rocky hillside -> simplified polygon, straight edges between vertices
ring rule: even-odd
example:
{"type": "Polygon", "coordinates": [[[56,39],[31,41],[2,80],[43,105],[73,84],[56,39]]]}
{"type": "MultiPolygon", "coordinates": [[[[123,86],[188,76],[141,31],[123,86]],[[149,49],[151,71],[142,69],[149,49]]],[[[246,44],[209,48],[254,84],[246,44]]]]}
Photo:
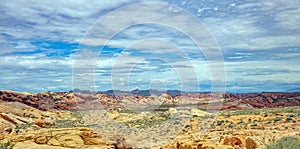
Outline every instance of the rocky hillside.
{"type": "Polygon", "coordinates": [[[264,93],[242,94],[228,94],[190,93],[173,97],[168,94],[146,96],[125,94],[111,95],[93,92],[60,92],[56,93],[46,92],[34,94],[9,91],[0,91],[0,148],[29,149],[35,148],[56,149],[72,148],[109,149],[115,148],[124,149],[128,148],[139,149],[145,148],[192,149],[247,149],[264,148],[268,145],[283,137],[289,137],[300,138],[300,116],[299,93],[264,93]],[[157,105],[152,109],[142,109],[150,105],[157,105]],[[140,107],[142,111],[135,110],[140,107]]]}
{"type": "Polygon", "coordinates": [[[147,102],[155,100],[163,104],[171,104],[176,105],[180,104],[185,103],[197,104],[199,109],[226,110],[238,110],[256,108],[278,107],[285,106],[296,106],[300,105],[300,93],[256,93],[234,94],[227,93],[223,95],[224,94],[200,93],[185,93],[180,95],[174,96],[167,94],[144,96],[137,94],[129,94],[125,92],[120,92],[116,95],[106,94],[97,92],[77,91],[76,93],[70,92],[43,92],[34,94],[30,93],[7,91],[0,91],[0,101],[15,102],[19,102],[38,109],[43,110],[55,109],[60,110],[67,110],[90,109],[98,108],[100,107],[105,108],[113,106],[113,105],[123,107],[119,104],[129,100],[135,102],[147,102]]]}
{"type": "Polygon", "coordinates": [[[287,137],[300,138],[300,114],[300,107],[295,107],[267,108],[260,109],[229,111],[222,111],[217,115],[194,108],[190,110],[191,117],[186,117],[186,112],[173,107],[165,111],[157,111],[136,113],[128,111],[104,110],[80,111],[82,112],[72,111],[50,110],[44,111],[16,102],[0,102],[0,148],[29,149],[35,148],[52,149],[86,148],[91,149],[123,149],[130,148],[137,149],[150,148],[159,149],[161,148],[174,149],[256,149],[265,148],[266,145],[271,144],[283,137],[287,137]]]}

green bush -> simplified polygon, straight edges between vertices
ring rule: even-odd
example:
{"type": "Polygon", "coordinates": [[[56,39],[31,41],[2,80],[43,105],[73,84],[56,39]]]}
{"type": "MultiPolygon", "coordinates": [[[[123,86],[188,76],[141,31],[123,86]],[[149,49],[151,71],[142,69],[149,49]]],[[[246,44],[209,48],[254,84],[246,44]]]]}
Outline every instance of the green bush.
{"type": "Polygon", "coordinates": [[[228,128],[233,128],[235,126],[233,122],[231,122],[228,126],[228,128]]]}
{"type": "Polygon", "coordinates": [[[224,120],[218,120],[217,122],[217,126],[219,126],[223,124],[224,122],[224,120]]]}
{"type": "Polygon", "coordinates": [[[242,120],[241,120],[235,124],[238,124],[236,125],[243,124],[247,124],[242,120]]]}
{"type": "Polygon", "coordinates": [[[286,122],[288,122],[292,121],[292,118],[290,117],[286,117],[286,122]]]}
{"type": "Polygon", "coordinates": [[[13,149],[14,146],[15,145],[10,142],[12,141],[8,141],[4,143],[0,143],[0,149],[13,149]]]}
{"type": "Polygon", "coordinates": [[[300,140],[296,138],[289,137],[286,137],[282,138],[275,142],[275,143],[268,146],[267,145],[267,149],[299,149],[300,145],[300,140]]]}
{"type": "Polygon", "coordinates": [[[275,116],[274,122],[277,122],[282,120],[284,118],[281,116],[277,116],[276,118],[275,116]]]}

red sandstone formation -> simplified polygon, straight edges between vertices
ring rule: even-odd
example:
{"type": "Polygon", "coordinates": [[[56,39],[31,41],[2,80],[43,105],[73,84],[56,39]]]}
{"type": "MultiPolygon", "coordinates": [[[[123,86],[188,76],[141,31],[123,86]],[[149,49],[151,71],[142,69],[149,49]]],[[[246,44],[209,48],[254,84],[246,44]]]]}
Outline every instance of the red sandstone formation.
{"type": "MultiPolygon", "coordinates": [[[[213,98],[217,96],[220,97],[221,94],[203,93],[192,93],[184,94],[180,96],[173,97],[167,94],[163,94],[159,96],[154,95],[152,96],[143,96],[136,94],[131,95],[121,94],[116,96],[93,92],[89,93],[82,93],[60,92],[56,93],[50,92],[44,92],[35,94],[29,93],[25,93],[9,91],[0,91],[0,101],[15,102],[20,102],[30,106],[42,110],[54,109],[63,110],[75,110],[79,107],[84,107],[88,108],[93,105],[99,105],[108,106],[106,105],[116,104],[120,102],[124,99],[128,99],[133,100],[137,102],[141,101],[146,102],[155,98],[162,101],[167,104],[176,104],[185,103],[198,104],[198,108],[203,109],[210,109],[233,110],[240,110],[252,108],[264,108],[268,107],[291,106],[300,106],[300,93],[278,93],[274,92],[266,93],[253,93],[235,94],[227,93],[223,95],[224,100],[220,100],[213,98]],[[209,103],[206,101],[210,101],[209,103]]],[[[97,106],[93,107],[97,109],[97,106]]]]}

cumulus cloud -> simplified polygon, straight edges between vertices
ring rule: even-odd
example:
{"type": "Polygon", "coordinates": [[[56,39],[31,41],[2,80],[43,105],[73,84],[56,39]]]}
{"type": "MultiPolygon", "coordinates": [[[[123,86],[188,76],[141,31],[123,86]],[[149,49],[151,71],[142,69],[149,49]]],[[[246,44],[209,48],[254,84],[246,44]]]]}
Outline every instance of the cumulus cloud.
{"type": "MultiPolygon", "coordinates": [[[[148,88],[151,80],[160,79],[165,81],[169,88],[180,88],[180,82],[184,83],[189,90],[196,89],[201,85],[210,88],[212,80],[221,80],[224,75],[222,61],[224,57],[228,89],[232,91],[238,90],[249,91],[269,90],[281,83],[286,89],[299,88],[299,64],[300,15],[299,0],[293,0],[285,2],[279,0],[257,1],[259,0],[245,2],[232,0],[220,3],[212,1],[204,2],[196,0],[186,1],[158,0],[154,1],[175,5],[171,7],[162,4],[151,7],[143,5],[138,9],[125,9],[120,7],[139,2],[149,2],[144,0],[99,1],[93,0],[88,3],[82,0],[70,3],[66,1],[10,1],[4,0],[0,5],[0,50],[1,86],[16,90],[38,91],[53,90],[67,90],[72,88],[72,72],[75,65],[78,69],[77,73],[78,77],[85,76],[86,80],[82,80],[79,84],[88,82],[86,87],[98,87],[103,90],[112,88],[111,81],[119,82],[122,89],[122,82],[126,81],[134,87],[148,88]],[[80,58],[78,54],[84,48],[90,50],[90,53],[80,58]],[[112,11],[122,9],[119,14],[112,11]],[[193,16],[183,15],[185,11],[193,16]],[[197,45],[196,40],[201,41],[201,44],[197,45]],[[112,75],[119,79],[112,80],[112,75]],[[217,50],[220,46],[222,54],[217,50]],[[214,44],[215,40],[219,45],[214,44]],[[199,26],[202,22],[204,26],[199,26]],[[96,23],[101,18],[100,22],[96,23]]],[[[278,90],[285,90],[281,86],[278,90]]]]}
{"type": "Polygon", "coordinates": [[[0,75],[1,89],[8,89],[20,91],[31,91],[35,92],[40,91],[60,91],[58,90],[67,91],[72,89],[72,84],[70,76],[72,76],[72,66],[73,60],[69,58],[54,59],[50,59],[46,57],[42,54],[36,54],[38,55],[18,56],[0,56],[0,67],[2,72],[0,75]]]}
{"type": "Polygon", "coordinates": [[[38,39],[59,40],[71,42],[78,42],[83,35],[87,30],[100,16],[104,14],[109,10],[117,8],[129,2],[127,1],[92,1],[86,4],[86,1],[78,1],[70,3],[66,1],[49,1],[47,0],[42,2],[30,1],[3,1],[0,5],[1,10],[3,13],[1,16],[1,32],[7,34],[15,38],[22,39],[38,39]]]}

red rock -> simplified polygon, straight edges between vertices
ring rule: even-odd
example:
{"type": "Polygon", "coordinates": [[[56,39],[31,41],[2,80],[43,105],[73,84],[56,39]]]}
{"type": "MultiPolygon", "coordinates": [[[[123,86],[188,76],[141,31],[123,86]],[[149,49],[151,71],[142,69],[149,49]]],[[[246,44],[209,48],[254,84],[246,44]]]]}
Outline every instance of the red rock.
{"type": "Polygon", "coordinates": [[[255,142],[252,138],[248,137],[245,141],[246,148],[249,149],[253,149],[257,148],[257,144],[255,142]]]}
{"type": "Polygon", "coordinates": [[[75,107],[70,104],[72,103],[62,102],[58,101],[60,102],[55,102],[53,106],[55,109],[62,110],[71,110],[75,107]]]}
{"type": "Polygon", "coordinates": [[[36,119],[35,121],[35,125],[36,125],[40,127],[50,126],[54,124],[54,121],[50,119],[36,119]]]}
{"type": "MultiPolygon", "coordinates": [[[[224,103],[208,104],[200,104],[198,108],[205,109],[212,109],[231,110],[240,110],[251,107],[256,108],[274,107],[285,106],[299,106],[300,102],[299,97],[300,97],[300,93],[280,93],[272,92],[266,93],[255,93],[235,94],[227,93],[223,95],[222,93],[184,93],[183,95],[177,96],[173,98],[168,94],[163,94],[160,96],[167,100],[167,102],[172,104],[177,103],[185,103],[185,101],[189,103],[196,103],[201,102],[202,99],[207,99],[211,98],[213,101],[216,96],[219,98],[224,97],[225,99],[224,103]]],[[[25,93],[21,93],[10,91],[0,91],[0,101],[13,102],[20,102],[39,109],[42,110],[56,109],[61,110],[70,110],[75,108],[77,104],[84,104],[88,101],[99,101],[103,105],[109,106],[110,104],[114,104],[119,103],[123,99],[132,99],[133,101],[137,101],[151,98],[138,95],[129,95],[121,94],[117,96],[97,93],[95,92],[90,92],[89,94],[62,92],[53,93],[49,92],[44,92],[35,94],[25,93]]]]}
{"type": "Polygon", "coordinates": [[[239,138],[235,137],[228,137],[224,139],[223,144],[226,145],[237,146],[241,146],[242,144],[242,142],[239,138]]]}
{"type": "Polygon", "coordinates": [[[0,117],[3,118],[3,119],[8,121],[14,124],[17,124],[17,122],[13,119],[7,115],[3,113],[0,113],[0,117]]]}

